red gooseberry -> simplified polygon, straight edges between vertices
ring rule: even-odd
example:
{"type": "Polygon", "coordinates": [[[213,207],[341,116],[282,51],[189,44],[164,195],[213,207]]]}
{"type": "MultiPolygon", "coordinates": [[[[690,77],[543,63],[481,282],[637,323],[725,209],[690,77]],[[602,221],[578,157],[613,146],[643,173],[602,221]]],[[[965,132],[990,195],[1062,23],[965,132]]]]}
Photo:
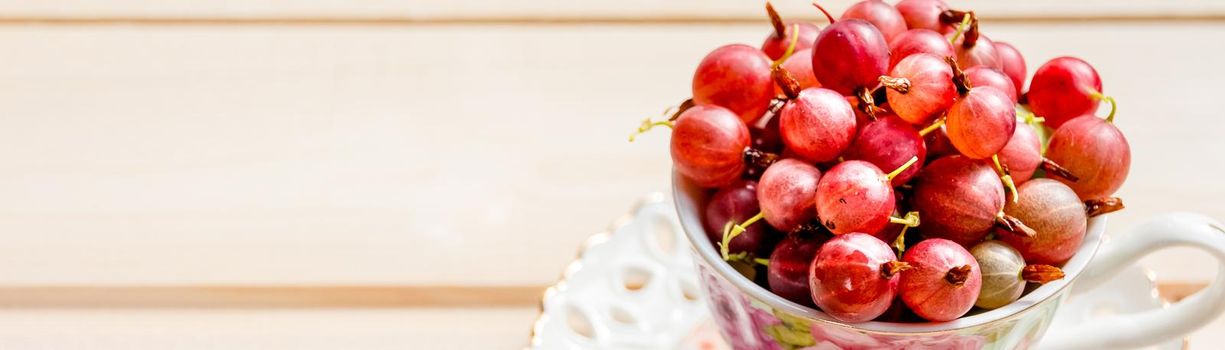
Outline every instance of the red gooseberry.
{"type": "Polygon", "coordinates": [[[993,228],[1004,207],[1005,195],[1004,188],[998,176],[986,161],[976,160],[961,156],[949,156],[935,160],[924,168],[915,187],[913,198],[914,209],[922,215],[921,229],[925,237],[945,238],[967,246],[982,240],[993,228]]]}
{"type": "Polygon", "coordinates": [[[828,238],[828,235],[816,234],[793,234],[785,238],[777,244],[771,254],[767,268],[767,279],[771,292],[784,298],[802,305],[814,306],[809,279],[809,268],[819,249],[828,238]]]}
{"type": "Polygon", "coordinates": [[[833,23],[823,29],[813,45],[812,69],[822,86],[833,90],[842,95],[855,95],[862,89],[869,89],[875,86],[879,77],[887,72],[890,54],[888,45],[880,31],[869,22],[858,19],[845,19],[833,23]]]}
{"type": "Polygon", "coordinates": [[[953,82],[954,72],[943,58],[931,54],[921,53],[906,57],[893,68],[891,75],[880,78],[881,83],[888,88],[886,93],[889,105],[900,118],[912,124],[928,124],[954,105],[957,91],[953,82]]]}
{"type": "Polygon", "coordinates": [[[911,158],[918,158],[917,166],[911,166],[892,178],[891,186],[899,186],[908,182],[918,174],[922,165],[925,164],[927,150],[922,136],[908,123],[895,116],[885,115],[861,127],[855,139],[845,155],[846,159],[867,161],[881,169],[898,169],[911,158]]]}
{"type": "Polygon", "coordinates": [[[816,167],[795,159],[784,159],[774,163],[767,168],[760,178],[757,188],[757,195],[764,218],[772,227],[784,232],[789,232],[816,218],[815,203],[815,195],[821,173],[816,167]]]}
{"type": "Polygon", "coordinates": [[[850,233],[836,236],[824,244],[819,250],[810,267],[809,273],[812,299],[825,313],[840,321],[854,323],[869,321],[883,314],[890,306],[897,293],[898,273],[906,269],[907,265],[897,261],[893,252],[887,244],[870,235],[862,233],[850,233]]]}
{"type": "Polygon", "coordinates": [[[1014,85],[1016,96],[1020,96],[1023,90],[1027,72],[1026,63],[1021,53],[1015,47],[1008,43],[996,41],[994,45],[1001,62],[1002,67],[1002,71],[1010,77],[1014,85]]]}
{"type": "MultiPolygon", "coordinates": [[[[742,181],[719,189],[710,199],[706,206],[703,218],[703,227],[713,244],[720,244],[723,238],[721,234],[728,223],[747,220],[761,211],[757,198],[756,187],[757,183],[753,181],[742,181]]],[[[757,256],[765,253],[769,247],[766,243],[769,233],[767,225],[752,225],[745,228],[743,232],[729,241],[729,253],[733,254],[742,253],[747,253],[757,256]]]]}
{"type": "Polygon", "coordinates": [[[876,233],[885,228],[896,208],[894,191],[890,183],[891,179],[918,161],[918,157],[912,157],[899,168],[888,174],[884,173],[872,163],[858,160],[849,160],[835,165],[826,172],[818,184],[816,195],[816,209],[819,217],[826,229],[835,234],[844,234],[853,232],[876,233]]]}
{"type": "Polygon", "coordinates": [[[901,0],[894,5],[906,22],[909,29],[925,29],[935,31],[942,34],[951,33],[955,28],[954,26],[941,20],[941,14],[950,8],[943,0],[901,0]]]}
{"type": "Polygon", "coordinates": [[[901,14],[895,7],[881,0],[864,0],[854,4],[845,11],[840,18],[841,20],[852,19],[861,19],[867,21],[876,27],[884,37],[886,42],[891,42],[899,35],[907,30],[907,25],[901,14]]]}
{"type": "Polygon", "coordinates": [[[733,44],[721,47],[708,54],[701,62],[695,72],[692,85],[693,101],[700,105],[717,105],[728,109],[735,113],[743,122],[751,124],[762,116],[768,107],[770,101],[774,96],[774,84],[771,71],[772,62],[761,50],[742,44],[733,44]]]}
{"type": "Polygon", "coordinates": [[[954,52],[952,46],[944,36],[931,30],[925,29],[911,29],[899,35],[890,42],[891,57],[889,66],[891,71],[896,67],[897,63],[906,58],[914,54],[923,53],[931,54],[941,58],[946,57],[954,56],[954,52]]]}
{"type": "Polygon", "coordinates": [[[930,321],[941,322],[954,320],[968,312],[973,306],[979,295],[982,281],[980,266],[971,254],[960,245],[952,241],[936,238],[929,238],[907,249],[902,260],[911,267],[903,272],[899,285],[899,292],[904,303],[919,316],[930,321]]]}
{"type": "Polygon", "coordinates": [[[1087,217],[1085,205],[1071,188],[1055,180],[1042,178],[1028,181],[1019,187],[1019,201],[1008,203],[1003,212],[1020,220],[1034,231],[1034,235],[1000,234],[999,239],[1016,248],[1029,263],[1038,264],[1059,265],[1071,258],[1080,247],[1087,229],[1087,217]]]}
{"type": "Polygon", "coordinates": [[[680,114],[674,123],[670,147],[673,163],[678,172],[704,187],[720,187],[730,184],[738,179],[745,168],[743,154],[750,142],[750,134],[747,126],[731,110],[711,105],[697,105],[680,114]]]}
{"type": "Polygon", "coordinates": [[[1096,112],[1102,91],[1102,83],[1095,69],[1085,61],[1077,58],[1064,56],[1053,59],[1045,63],[1034,72],[1027,95],[1029,106],[1034,113],[1046,119],[1046,124],[1057,129],[1071,119],[1096,112]]]}
{"type": "Polygon", "coordinates": [[[776,69],[776,74],[788,100],[779,112],[780,122],[780,133],[787,149],[804,159],[816,163],[830,161],[842,154],[849,146],[856,131],[856,120],[855,113],[845,97],[832,90],[821,88],[809,88],[797,91],[798,83],[783,69],[776,69]]]}
{"type": "Polygon", "coordinates": [[[1111,122],[1114,111],[1106,120],[1092,115],[1087,115],[1070,120],[1057,129],[1051,137],[1047,147],[1046,156],[1049,160],[1062,166],[1078,178],[1074,181],[1063,177],[1053,177],[1069,186],[1084,200],[1105,198],[1113,194],[1122,186],[1129,172],[1131,158],[1130,147],[1123,133],[1111,122]]]}

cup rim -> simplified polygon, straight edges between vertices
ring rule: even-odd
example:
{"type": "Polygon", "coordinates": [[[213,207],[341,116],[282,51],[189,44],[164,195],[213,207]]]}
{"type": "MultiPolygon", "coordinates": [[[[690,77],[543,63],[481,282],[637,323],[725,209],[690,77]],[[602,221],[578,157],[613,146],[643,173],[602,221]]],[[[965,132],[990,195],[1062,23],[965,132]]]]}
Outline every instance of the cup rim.
{"type": "Polygon", "coordinates": [[[1074,255],[1062,268],[1065,278],[1041,285],[1025,294],[1019,299],[1005,306],[945,322],[904,323],[871,321],[862,323],[846,323],[835,319],[817,309],[801,305],[773,294],[734,270],[730,265],[724,262],[712,243],[708,239],[699,214],[704,203],[705,190],[674,170],[672,180],[673,199],[682,228],[694,253],[716,272],[742,292],[776,309],[804,317],[815,322],[820,322],[835,326],[881,333],[906,334],[944,332],[976,327],[1017,317],[1038,306],[1058,298],[1088,266],[1100,246],[1107,221],[1107,214],[1090,218],[1082,244],[1074,255]]]}

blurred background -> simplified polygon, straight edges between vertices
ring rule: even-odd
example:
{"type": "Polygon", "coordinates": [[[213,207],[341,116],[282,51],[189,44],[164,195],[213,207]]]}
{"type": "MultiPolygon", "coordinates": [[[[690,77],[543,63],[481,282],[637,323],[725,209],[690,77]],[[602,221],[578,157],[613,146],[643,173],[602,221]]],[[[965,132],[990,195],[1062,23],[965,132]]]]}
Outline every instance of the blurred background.
{"type": "MultiPolygon", "coordinates": [[[[543,288],[554,282],[586,236],[601,231],[646,193],[669,190],[668,134],[659,130],[628,144],[626,138],[644,117],[656,117],[689,96],[692,70],[707,52],[725,43],[759,44],[771,31],[759,0],[608,1],[246,0],[0,1],[0,286],[0,348],[517,348],[525,345],[543,288]]],[[[1111,217],[1110,231],[1117,235],[1147,217],[1170,210],[1191,210],[1225,220],[1225,128],[1218,110],[1225,72],[1217,66],[1225,52],[1225,2],[1206,0],[1162,1],[949,1],[954,8],[977,10],[986,36],[1013,44],[1025,54],[1030,73],[1049,58],[1072,54],[1093,63],[1103,78],[1104,92],[1120,101],[1117,122],[1132,144],[1134,168],[1120,195],[1129,208],[1111,217]]],[[[1155,271],[1167,296],[1174,299],[1198,289],[1216,273],[1209,256],[1190,250],[1166,250],[1140,262],[1155,271]]],[[[775,0],[784,18],[825,23],[805,0],[775,0]]],[[[1225,329],[1221,320],[1191,337],[1192,348],[1212,348],[1225,329]]],[[[821,3],[837,16],[852,1],[828,0],[821,3]]]]}

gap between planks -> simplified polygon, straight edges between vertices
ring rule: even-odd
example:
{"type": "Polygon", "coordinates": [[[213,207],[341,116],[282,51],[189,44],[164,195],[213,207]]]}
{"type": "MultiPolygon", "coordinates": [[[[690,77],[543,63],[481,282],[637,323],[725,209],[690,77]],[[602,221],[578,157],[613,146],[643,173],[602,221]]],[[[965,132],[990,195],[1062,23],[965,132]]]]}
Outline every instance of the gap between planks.
{"type": "MultiPolygon", "coordinates": [[[[0,26],[165,26],[388,26],[393,27],[416,26],[457,26],[490,25],[541,26],[605,25],[708,25],[759,24],[766,21],[759,16],[653,17],[631,16],[557,16],[453,17],[273,17],[111,17],[0,17],[0,26]]],[[[1167,14],[1036,16],[1018,15],[981,16],[983,20],[995,23],[1104,23],[1121,22],[1126,23],[1149,22],[1225,22],[1225,14],[1205,13],[1201,14],[1167,14]]],[[[821,23],[825,18],[796,16],[796,18],[821,23]]]]}
{"type": "Polygon", "coordinates": [[[340,286],[280,286],[236,285],[228,286],[54,286],[0,287],[0,309],[41,308],[235,308],[246,309],[281,308],[485,308],[539,306],[545,286],[340,286]]]}
{"type": "MultiPolygon", "coordinates": [[[[261,286],[52,286],[0,287],[0,309],[158,308],[231,309],[319,308],[489,308],[538,306],[546,286],[261,286]]],[[[1175,302],[1205,287],[1204,283],[1160,283],[1159,289],[1163,298],[1175,302]]]]}

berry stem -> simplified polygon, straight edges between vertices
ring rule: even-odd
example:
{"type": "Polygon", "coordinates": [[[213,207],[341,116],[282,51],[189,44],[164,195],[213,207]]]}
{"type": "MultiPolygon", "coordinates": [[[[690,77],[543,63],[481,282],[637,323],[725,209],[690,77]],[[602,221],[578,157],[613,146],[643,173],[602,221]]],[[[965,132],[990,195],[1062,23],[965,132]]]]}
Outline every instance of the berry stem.
{"type": "Polygon", "coordinates": [[[930,133],[940,128],[945,124],[945,118],[940,118],[934,122],[930,125],[919,131],[920,136],[925,136],[930,133]]]}
{"type": "Polygon", "coordinates": [[[893,246],[897,251],[898,256],[900,259],[905,251],[905,236],[909,228],[914,227],[918,227],[920,224],[919,212],[915,211],[911,211],[906,214],[905,219],[909,223],[903,223],[903,226],[899,233],[898,237],[892,242],[893,246]]]}
{"type": "Polygon", "coordinates": [[[885,181],[889,181],[901,173],[917,162],[918,158],[917,156],[912,156],[908,161],[896,169],[887,174],[886,175],[885,181]]]}
{"type": "Polygon", "coordinates": [[[760,212],[750,218],[740,225],[730,221],[724,226],[723,237],[720,247],[722,257],[726,260],[730,260],[729,249],[730,241],[741,234],[746,231],[746,227],[751,225],[764,218],[764,212],[760,212]]]}
{"type": "Polygon", "coordinates": [[[817,2],[815,1],[811,4],[814,6],[821,12],[825,15],[830,24],[835,23],[836,21],[832,15],[817,2]]]}
{"type": "Polygon", "coordinates": [[[953,57],[949,56],[944,58],[954,72],[952,80],[960,96],[965,96],[973,87],[964,72],[953,57]]]}
{"type": "Polygon", "coordinates": [[[951,25],[955,25],[961,22],[968,13],[964,11],[952,9],[948,9],[943,11],[938,15],[938,19],[941,24],[951,25]]]}
{"type": "Polygon", "coordinates": [[[872,90],[864,87],[860,87],[855,90],[855,94],[859,101],[857,105],[861,111],[862,111],[868,116],[870,120],[875,121],[876,119],[876,111],[881,108],[878,108],[872,90]]]}
{"type": "Polygon", "coordinates": [[[671,114],[668,120],[671,121],[675,121],[683,113],[689,109],[695,106],[695,103],[692,98],[690,98],[685,100],[678,106],[673,114],[671,114]]]}
{"type": "Polygon", "coordinates": [[[968,279],[972,268],[970,265],[963,265],[949,269],[944,278],[946,282],[950,283],[952,285],[956,286],[960,286],[964,284],[968,279]]]}
{"type": "Polygon", "coordinates": [[[819,223],[815,222],[808,222],[800,225],[796,228],[789,232],[790,235],[807,236],[814,236],[820,234],[824,228],[819,223]]]}
{"type": "Polygon", "coordinates": [[[1090,95],[1095,99],[1099,101],[1106,101],[1111,105],[1111,109],[1106,119],[1108,122],[1113,123],[1117,108],[1117,104],[1114,98],[1095,91],[1090,95]]]}
{"type": "Polygon", "coordinates": [[[781,38],[785,37],[786,33],[786,27],[781,17],[768,0],[765,5],[765,8],[772,26],[774,28],[776,37],[781,38]]]}
{"type": "Polygon", "coordinates": [[[758,258],[754,258],[753,261],[758,264],[765,266],[768,266],[769,264],[769,259],[758,258]]]}
{"type": "Polygon", "coordinates": [[[911,87],[911,82],[905,78],[885,76],[883,75],[878,78],[882,86],[892,89],[900,93],[904,94],[908,93],[911,87]]]}
{"type": "MultiPolygon", "coordinates": [[[[956,42],[971,23],[972,21],[972,13],[967,12],[962,15],[962,19],[956,28],[954,35],[950,37],[950,44],[956,44],[956,42]]],[[[955,13],[952,10],[946,10],[942,15],[955,13]]],[[[955,16],[954,14],[949,16],[955,16]]]]}
{"type": "Polygon", "coordinates": [[[763,169],[767,168],[779,159],[778,155],[773,153],[761,151],[750,147],[746,147],[743,152],[743,160],[748,165],[763,169]]]}
{"type": "Polygon", "coordinates": [[[798,34],[793,35],[785,52],[783,56],[782,55],[776,64],[781,64],[786,61],[789,57],[793,55],[797,46],[799,35],[798,36],[799,28],[799,24],[795,24],[792,28],[793,28],[792,32],[798,34]]]}
{"type": "Polygon", "coordinates": [[[998,154],[992,156],[992,160],[997,171],[1003,184],[1012,195],[1012,199],[1013,203],[1017,203],[1019,200],[1019,192],[1007,166],[1000,161],[998,154]]]}
{"type": "Polygon", "coordinates": [[[1108,197],[1110,198],[1098,199],[1093,199],[1085,201],[1086,211],[1089,217],[1093,217],[1104,214],[1113,212],[1124,209],[1125,207],[1121,198],[1115,197],[1108,197]]]}
{"type": "Polygon", "coordinates": [[[883,263],[880,268],[883,279],[890,279],[895,276],[899,273],[903,271],[908,270],[912,268],[912,266],[905,262],[895,260],[883,263]]]}
{"type": "Polygon", "coordinates": [[[1039,166],[1049,175],[1057,176],[1073,182],[1079,181],[1079,178],[1073,174],[1067,169],[1047,158],[1043,157],[1039,166]]]}
{"type": "Polygon", "coordinates": [[[1023,235],[1027,237],[1032,237],[1036,235],[1036,231],[1026,225],[1018,219],[1009,215],[1005,214],[1002,211],[996,214],[995,222],[995,226],[1009,233],[1023,235]]]}
{"type": "Polygon", "coordinates": [[[650,118],[648,118],[643,120],[636,132],[632,133],[629,137],[629,142],[634,142],[637,136],[642,134],[648,131],[657,126],[665,126],[669,128],[673,128],[673,122],[669,120],[652,122],[650,118]]]}
{"type": "Polygon", "coordinates": [[[967,14],[970,20],[969,28],[965,32],[962,41],[962,47],[968,49],[975,46],[980,34],[979,27],[979,22],[974,11],[969,11],[967,14]]]}
{"type": "Polygon", "coordinates": [[[798,97],[801,87],[799,83],[786,69],[781,66],[776,66],[772,68],[772,74],[775,82],[781,89],[784,94],[789,100],[793,100],[798,97]]]}
{"type": "Polygon", "coordinates": [[[891,216],[889,218],[889,222],[895,224],[900,224],[906,227],[916,227],[920,225],[920,221],[919,216],[917,211],[911,211],[906,214],[904,218],[900,218],[891,216]]]}
{"type": "Polygon", "coordinates": [[[1040,123],[1044,123],[1046,118],[1038,117],[1032,112],[1028,112],[1024,118],[1024,123],[1032,127],[1036,127],[1040,123]]]}
{"type": "Polygon", "coordinates": [[[1043,284],[1056,280],[1064,278],[1064,273],[1060,268],[1049,265],[1036,264],[1034,265],[1028,265],[1023,268],[1020,274],[1020,278],[1028,282],[1043,284]]]}

